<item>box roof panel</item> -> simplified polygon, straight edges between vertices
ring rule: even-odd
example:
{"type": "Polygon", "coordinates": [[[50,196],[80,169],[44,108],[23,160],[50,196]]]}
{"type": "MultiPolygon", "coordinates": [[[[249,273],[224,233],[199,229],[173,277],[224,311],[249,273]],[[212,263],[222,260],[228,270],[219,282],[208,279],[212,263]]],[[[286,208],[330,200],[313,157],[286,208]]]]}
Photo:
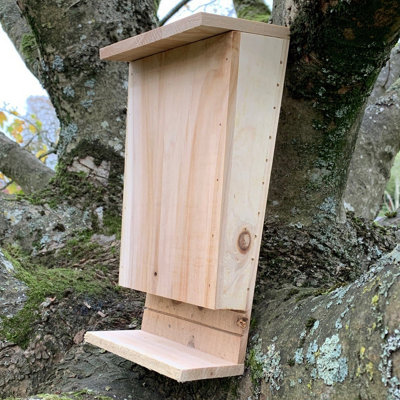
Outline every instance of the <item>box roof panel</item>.
{"type": "Polygon", "coordinates": [[[289,39],[289,28],[281,26],[235,18],[206,13],[198,13],[175,22],[124,40],[100,49],[100,58],[104,60],[119,61],[129,62],[200,40],[226,32],[231,31],[237,31],[280,38],[285,39],[289,39]]]}

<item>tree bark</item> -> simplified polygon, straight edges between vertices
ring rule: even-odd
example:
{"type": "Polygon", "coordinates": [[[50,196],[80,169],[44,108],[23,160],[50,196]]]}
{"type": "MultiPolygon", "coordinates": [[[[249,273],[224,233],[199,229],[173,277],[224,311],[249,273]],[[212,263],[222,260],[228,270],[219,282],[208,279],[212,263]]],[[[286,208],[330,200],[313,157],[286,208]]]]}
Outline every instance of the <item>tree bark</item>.
{"type": "Polygon", "coordinates": [[[316,2],[286,0],[275,2],[272,19],[273,23],[289,25],[291,29],[291,41],[286,79],[286,88],[284,94],[269,195],[269,215],[276,215],[282,220],[309,223],[322,212],[333,213],[338,218],[343,217],[342,202],[349,168],[364,105],[379,72],[389,56],[390,50],[398,40],[400,25],[400,4],[396,1],[360,1],[334,2],[330,1],[316,2]]]}
{"type": "Polygon", "coordinates": [[[14,44],[16,49],[24,55],[21,57],[27,66],[34,75],[39,78],[40,66],[38,62],[39,58],[38,47],[31,30],[26,20],[22,16],[15,0],[3,0],[0,4],[0,19],[2,27],[14,44]]]}
{"type": "MultiPolygon", "coordinates": [[[[380,228],[368,226],[357,220],[353,220],[341,225],[332,221],[329,228],[315,226],[309,230],[299,226],[283,227],[276,223],[266,225],[258,275],[248,355],[245,375],[241,377],[187,383],[183,385],[133,364],[109,353],[83,343],[83,334],[86,330],[119,329],[131,329],[139,326],[143,307],[143,297],[136,291],[102,289],[98,294],[80,293],[72,285],[63,292],[50,295],[40,304],[32,336],[26,349],[15,343],[0,339],[0,390],[3,395],[24,396],[28,393],[91,390],[122,400],[133,394],[137,398],[159,400],[219,399],[236,400],[260,399],[327,398],[334,400],[351,398],[372,399],[385,398],[398,389],[396,364],[398,345],[398,299],[400,294],[399,247],[393,250],[395,238],[393,234],[382,234],[380,228]]],[[[80,259],[79,252],[84,250],[84,258],[75,268],[83,268],[87,274],[99,263],[107,263],[111,268],[103,270],[101,277],[97,277],[95,284],[102,288],[109,278],[116,279],[119,251],[111,252],[111,247],[119,248],[118,242],[89,249],[85,243],[74,241],[70,259],[65,259],[65,251],[49,252],[50,274],[80,259]]],[[[23,268],[30,268],[26,258],[20,257],[23,268]]]]}
{"type": "MultiPolygon", "coordinates": [[[[123,161],[127,85],[127,66],[122,63],[102,62],[99,58],[99,48],[150,29],[156,25],[155,6],[154,1],[144,0],[139,2],[131,1],[121,1],[100,2],[90,5],[83,1],[54,1],[22,0],[14,3],[14,7],[6,0],[1,10],[0,21],[7,21],[10,15],[13,20],[18,19],[15,6],[17,4],[32,33],[23,34],[22,42],[30,43],[29,54],[25,51],[21,56],[31,59],[31,64],[36,62],[39,67],[38,75],[43,85],[48,92],[61,124],[60,141],[58,149],[60,161],[69,165],[73,158],[84,158],[89,155],[95,158],[111,162],[111,168],[120,171],[123,161]]],[[[21,34],[9,35],[20,51],[21,34]]]]}
{"type": "Polygon", "coordinates": [[[0,131],[0,146],[1,150],[0,155],[0,169],[5,175],[18,183],[25,193],[30,193],[42,189],[50,180],[54,175],[54,171],[53,171],[30,153],[22,148],[15,142],[8,138],[5,134],[0,131]]]}
{"type": "Polygon", "coordinates": [[[135,292],[116,288],[119,243],[112,234],[119,232],[120,193],[114,188],[90,183],[85,171],[78,174],[70,171],[82,164],[73,158],[83,159],[92,166],[108,166],[121,176],[126,69],[118,63],[102,63],[97,58],[97,48],[150,27],[155,19],[152,2],[113,1],[109,2],[55,1],[20,0],[19,5],[32,30],[40,52],[41,78],[48,89],[63,125],[61,136],[61,172],[57,182],[58,198],[47,192],[34,206],[26,200],[12,203],[0,195],[0,204],[6,212],[0,213],[0,226],[7,225],[0,237],[0,244],[7,250],[22,281],[29,286],[26,306],[12,318],[4,320],[0,335],[0,391],[7,396],[90,388],[123,400],[130,395],[142,399],[259,399],[282,398],[371,399],[397,396],[399,372],[395,364],[398,354],[399,250],[394,248],[399,233],[363,223],[360,219],[349,218],[341,224],[337,220],[364,100],[399,33],[399,2],[387,0],[335,2],[281,1],[274,5],[274,22],[291,25],[292,41],[270,195],[269,217],[264,229],[246,371],[244,377],[180,384],[82,343],[85,330],[137,328],[140,324],[143,298],[135,292]],[[115,195],[119,200],[113,203],[114,221],[107,214],[105,197],[115,195]],[[12,246],[12,242],[25,243],[25,252],[12,246]]]}
{"type": "Polygon", "coordinates": [[[399,134],[400,124],[400,109],[399,93],[400,85],[396,82],[400,77],[400,51],[397,46],[392,52],[391,57],[379,76],[369,99],[362,121],[350,167],[349,175],[344,198],[345,206],[356,213],[356,215],[369,219],[374,219],[377,215],[382,206],[382,199],[387,182],[390,177],[390,171],[395,158],[400,149],[400,138],[399,134]]]}
{"type": "MultiPolygon", "coordinates": [[[[354,0],[338,4],[334,2],[311,3],[306,1],[293,2],[286,0],[274,5],[273,23],[290,24],[292,36],[284,97],[269,196],[269,213],[287,222],[296,221],[311,223],[314,217],[322,211],[335,213],[339,219],[342,215],[342,202],[351,157],[356,139],[363,106],[377,75],[398,37],[400,21],[398,1],[368,1],[354,0]]],[[[87,155],[111,161],[111,169],[121,170],[123,150],[126,91],[126,67],[118,63],[103,63],[98,60],[98,48],[155,26],[154,6],[151,2],[134,4],[128,1],[122,5],[99,3],[95,10],[91,10],[81,2],[71,1],[63,4],[46,1],[23,0],[18,3],[33,32],[40,54],[41,78],[53,101],[62,125],[59,148],[61,159],[69,163],[73,157],[83,158],[87,155]]]]}

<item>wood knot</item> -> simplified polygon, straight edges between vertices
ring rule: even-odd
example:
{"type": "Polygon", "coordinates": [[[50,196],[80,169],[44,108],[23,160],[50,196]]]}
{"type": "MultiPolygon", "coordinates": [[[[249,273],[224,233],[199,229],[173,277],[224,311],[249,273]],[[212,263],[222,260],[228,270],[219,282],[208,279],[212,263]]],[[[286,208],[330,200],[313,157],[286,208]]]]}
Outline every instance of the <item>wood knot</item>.
{"type": "Polygon", "coordinates": [[[248,250],[250,248],[251,242],[251,236],[247,229],[244,229],[240,234],[237,242],[239,250],[242,254],[245,254],[248,250]]]}
{"type": "Polygon", "coordinates": [[[248,322],[248,318],[246,317],[241,317],[239,318],[238,318],[236,323],[240,328],[245,329],[247,326],[248,322]]]}

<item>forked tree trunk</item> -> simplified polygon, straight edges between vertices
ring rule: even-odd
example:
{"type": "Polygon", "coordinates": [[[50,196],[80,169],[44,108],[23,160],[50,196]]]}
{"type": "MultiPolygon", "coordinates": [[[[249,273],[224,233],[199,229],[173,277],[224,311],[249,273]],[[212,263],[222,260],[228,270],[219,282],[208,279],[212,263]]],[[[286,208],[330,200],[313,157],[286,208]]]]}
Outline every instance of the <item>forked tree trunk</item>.
{"type": "MultiPolygon", "coordinates": [[[[400,374],[398,370],[399,330],[399,254],[394,233],[350,218],[340,224],[342,198],[364,103],[400,32],[400,4],[393,0],[371,0],[327,1],[277,0],[273,10],[273,23],[290,25],[292,33],[290,55],[269,199],[268,220],[263,237],[246,373],[243,377],[181,385],[82,343],[85,330],[133,328],[139,326],[143,300],[138,294],[113,289],[117,271],[119,242],[111,234],[118,231],[106,212],[108,197],[117,197],[112,212],[119,214],[120,192],[113,193],[103,182],[108,177],[121,181],[127,73],[125,65],[99,62],[97,48],[151,28],[155,23],[155,5],[151,1],[19,0],[18,4],[23,13],[22,20],[13,0],[3,0],[0,4],[0,18],[13,41],[24,50],[24,57],[48,90],[62,125],[60,155],[61,167],[54,187],[43,195],[15,201],[0,195],[0,244],[6,248],[20,279],[30,284],[25,311],[8,319],[0,333],[0,393],[7,396],[88,388],[123,399],[129,396],[144,399],[353,399],[398,399],[400,374]],[[84,178],[67,170],[71,163],[73,168],[102,169],[84,178]],[[48,289],[49,278],[59,277],[52,289],[48,289]],[[24,324],[33,315],[32,324],[24,324]]],[[[12,274],[1,257],[1,275],[12,274]]]]}
{"type": "Polygon", "coordinates": [[[396,1],[324,1],[318,2],[284,0],[275,2],[273,10],[273,22],[277,24],[289,24],[291,28],[291,43],[286,83],[272,174],[272,183],[269,195],[269,214],[288,221],[300,221],[311,224],[322,213],[333,213],[338,219],[343,217],[343,196],[347,181],[348,172],[365,103],[379,73],[389,56],[390,50],[398,40],[400,25],[400,4],[396,1]]]}

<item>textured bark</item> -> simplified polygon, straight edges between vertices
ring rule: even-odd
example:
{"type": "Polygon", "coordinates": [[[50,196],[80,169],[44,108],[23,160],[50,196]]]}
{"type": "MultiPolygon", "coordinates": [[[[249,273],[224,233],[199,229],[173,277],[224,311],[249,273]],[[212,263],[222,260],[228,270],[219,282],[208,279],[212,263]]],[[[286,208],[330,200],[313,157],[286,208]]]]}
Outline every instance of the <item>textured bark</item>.
{"type": "MultiPolygon", "coordinates": [[[[99,58],[99,48],[154,27],[156,22],[154,4],[152,0],[130,1],[89,2],[72,0],[66,1],[54,1],[23,0],[13,3],[18,5],[34,37],[25,37],[25,42],[30,42],[29,52],[21,55],[31,60],[30,64],[38,64],[38,76],[49,94],[61,124],[59,155],[61,159],[70,162],[71,157],[83,158],[88,155],[110,161],[112,169],[121,170],[124,143],[127,81],[127,66],[123,63],[102,62],[99,58]]],[[[0,17],[2,21],[7,21],[10,15],[16,20],[16,12],[9,0],[2,6],[0,17]]],[[[20,50],[21,34],[11,35],[11,39],[20,50]]]]}
{"type": "MultiPolygon", "coordinates": [[[[83,333],[88,330],[137,328],[140,324],[143,297],[135,292],[114,289],[118,268],[118,243],[104,244],[115,239],[107,235],[105,197],[114,195],[120,199],[120,193],[96,184],[81,185],[98,174],[86,172],[98,165],[106,173],[122,163],[126,68],[118,63],[100,63],[97,58],[98,47],[153,26],[153,5],[149,2],[108,2],[19,0],[19,4],[32,29],[40,52],[41,78],[48,89],[63,125],[61,147],[62,162],[82,173],[60,175],[58,198],[47,192],[40,198],[15,202],[2,196],[0,219],[0,244],[14,254],[15,268],[25,268],[35,282],[36,293],[44,297],[29,318],[35,317],[28,333],[20,332],[21,317],[5,321],[0,340],[0,389],[2,396],[90,388],[122,400],[130,397],[144,399],[306,399],[365,399],[396,398],[399,388],[398,353],[399,264],[400,252],[394,245],[400,234],[350,218],[340,225],[335,219],[340,205],[362,105],[391,46],[397,39],[400,24],[398,1],[311,1],[280,1],[274,9],[274,22],[291,24],[292,41],[270,197],[272,201],[269,214],[278,217],[268,219],[263,236],[246,373],[243,377],[180,384],[82,343],[83,333]],[[66,281],[67,288],[54,293],[49,289],[42,291],[37,273],[40,265],[51,276],[60,271],[93,273],[92,286],[107,287],[94,294],[84,288],[79,294],[80,281],[66,281]],[[9,244],[13,242],[25,243],[26,255],[9,244]],[[82,241],[82,232],[74,238],[74,229],[84,231],[86,242],[82,241]],[[283,224],[300,220],[311,224],[283,224]],[[100,236],[100,247],[91,247],[100,236]]],[[[118,216],[120,205],[117,200],[114,212],[118,216]]]]}
{"type": "MultiPolygon", "coordinates": [[[[16,314],[23,308],[26,297],[27,286],[16,278],[14,268],[11,262],[7,260],[5,256],[0,249],[0,279],[1,283],[0,298],[0,315],[10,318],[16,314]]],[[[1,319],[0,321],[0,327],[1,325],[1,319]]]]}
{"type": "MultiPolygon", "coordinates": [[[[305,229],[300,226],[288,228],[272,223],[266,225],[257,283],[246,371],[244,377],[239,377],[181,384],[82,342],[83,334],[86,330],[119,329],[131,329],[139,326],[143,307],[143,296],[131,290],[104,291],[99,295],[77,295],[72,287],[63,294],[45,299],[39,308],[32,338],[24,350],[18,344],[0,340],[0,391],[3,396],[21,396],[36,393],[91,389],[120,400],[127,398],[162,400],[221,399],[233,400],[264,399],[322,399],[384,399],[399,388],[396,379],[399,375],[396,362],[400,344],[397,329],[399,323],[398,308],[400,289],[399,268],[400,252],[398,248],[382,256],[394,247],[395,235],[389,232],[383,235],[381,229],[353,220],[343,225],[331,221],[328,229],[323,225],[305,229]]],[[[110,267],[96,278],[99,286],[109,279],[116,280],[119,252],[112,252],[109,245],[103,245],[87,252],[79,267],[89,270],[97,264],[106,263],[110,267]]],[[[47,258],[53,270],[75,262],[64,258],[61,253],[49,251],[47,258]]],[[[111,243],[117,249],[120,243],[111,243]]]]}
{"type": "Polygon", "coordinates": [[[54,175],[54,172],[30,153],[22,148],[15,142],[11,140],[0,131],[0,170],[8,177],[16,181],[21,187],[25,193],[31,193],[44,187],[54,175]]]}
{"type": "Polygon", "coordinates": [[[387,181],[390,177],[390,171],[396,155],[400,149],[400,101],[399,96],[400,85],[394,81],[400,79],[400,51],[397,45],[392,52],[391,57],[386,66],[382,69],[369,99],[363,118],[352,159],[344,198],[345,206],[354,211],[357,215],[371,220],[376,217],[382,205],[382,200],[387,181]]]}
{"type": "Polygon", "coordinates": [[[273,13],[273,23],[289,25],[291,29],[291,41],[285,89],[273,166],[268,213],[289,221],[301,221],[309,223],[322,211],[334,213],[338,216],[342,215],[342,200],[351,159],[365,102],[380,70],[385,63],[391,49],[397,41],[400,27],[400,4],[396,1],[365,1],[357,0],[343,2],[329,1],[316,2],[287,0],[275,2],[273,13]]]}
{"type": "Polygon", "coordinates": [[[0,3],[0,19],[2,27],[19,51],[24,53],[23,60],[34,75],[38,77],[40,66],[38,62],[39,57],[37,45],[34,38],[31,30],[25,18],[23,18],[15,0],[2,0],[0,3]]]}
{"type": "MultiPolygon", "coordinates": [[[[261,308],[256,307],[255,316],[258,326],[262,327],[258,338],[253,339],[253,356],[254,368],[262,368],[259,391],[267,398],[272,399],[397,399],[400,388],[398,382],[398,353],[400,346],[398,307],[397,297],[400,293],[399,248],[396,248],[393,252],[383,257],[367,272],[350,284],[321,295],[317,292],[306,300],[301,300],[296,296],[285,301],[288,295],[281,290],[269,292],[270,301],[261,308]],[[278,311],[275,304],[280,304],[278,311]]],[[[242,399],[251,394],[251,390],[240,393],[242,399]]]]}
{"type": "Polygon", "coordinates": [[[45,251],[47,252],[64,246],[67,241],[73,236],[73,233],[79,230],[93,229],[91,215],[88,208],[78,207],[59,200],[52,202],[51,207],[42,199],[35,199],[38,203],[42,202],[42,204],[33,204],[29,201],[25,199],[17,199],[13,196],[0,193],[0,243],[4,246],[18,246],[25,252],[30,254],[45,251]]]}
{"type": "Polygon", "coordinates": [[[368,99],[368,105],[376,103],[380,97],[384,96],[394,83],[399,79],[400,75],[400,47],[398,43],[392,50],[389,60],[381,71],[376,81],[372,92],[368,99]]]}

